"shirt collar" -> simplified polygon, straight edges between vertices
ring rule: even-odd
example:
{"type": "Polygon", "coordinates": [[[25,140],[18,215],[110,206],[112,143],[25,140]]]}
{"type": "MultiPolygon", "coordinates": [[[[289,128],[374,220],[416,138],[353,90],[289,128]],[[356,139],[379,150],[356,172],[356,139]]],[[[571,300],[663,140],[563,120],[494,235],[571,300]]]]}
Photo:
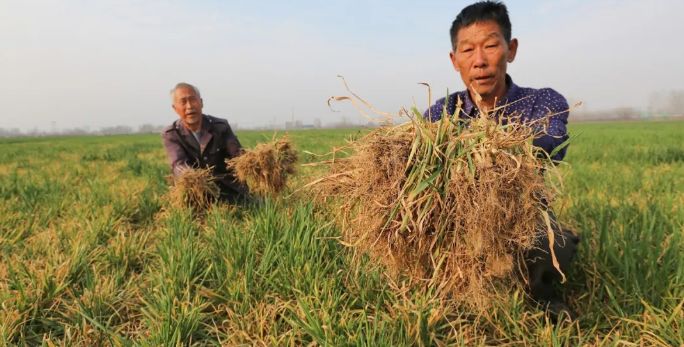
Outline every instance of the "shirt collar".
{"type": "MultiPolygon", "coordinates": [[[[496,107],[515,101],[518,95],[519,88],[512,80],[511,76],[507,74],[505,79],[508,90],[505,95],[502,99],[497,100],[496,107]]],[[[463,94],[463,104],[462,109],[465,114],[469,116],[474,116],[473,109],[477,109],[475,104],[470,97],[468,89],[466,89],[463,94]]]]}
{"type": "MultiPolygon", "coordinates": [[[[205,114],[202,114],[202,124],[200,129],[198,133],[199,133],[200,136],[205,133],[209,130],[209,122],[205,114]]],[[[192,134],[192,131],[186,127],[182,121],[183,120],[178,120],[176,123],[176,128],[178,128],[183,134],[188,136],[192,134]]]]}

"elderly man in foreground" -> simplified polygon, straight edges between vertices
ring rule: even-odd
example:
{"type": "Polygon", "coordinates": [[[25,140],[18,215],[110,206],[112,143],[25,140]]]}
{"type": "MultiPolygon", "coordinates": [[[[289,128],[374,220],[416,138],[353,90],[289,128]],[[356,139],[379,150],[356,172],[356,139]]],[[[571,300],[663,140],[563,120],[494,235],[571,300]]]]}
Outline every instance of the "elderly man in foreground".
{"type": "MultiPolygon", "coordinates": [[[[567,150],[562,145],[568,138],[566,127],[568,115],[567,99],[551,88],[536,89],[517,86],[507,73],[507,64],[514,61],[518,46],[518,40],[511,37],[511,25],[506,6],[498,1],[481,1],[464,8],[453,21],[450,31],[452,50],[449,55],[452,64],[466,86],[466,90],[457,92],[439,100],[426,111],[424,116],[434,121],[440,119],[444,109],[450,116],[456,112],[458,101],[462,101],[460,119],[477,117],[482,113],[488,114],[497,109],[496,115],[517,115],[522,123],[546,119],[544,132],[533,140],[533,144],[552,156],[554,160],[561,161],[567,150]]],[[[562,313],[572,316],[568,307],[553,287],[560,276],[553,263],[545,227],[540,227],[536,248],[529,252],[524,259],[527,265],[529,290],[532,298],[544,306],[554,319],[562,313]]],[[[575,235],[561,229],[550,212],[555,236],[554,251],[562,271],[567,274],[579,240],[575,235]]]]}
{"type": "Polygon", "coordinates": [[[220,199],[230,203],[240,202],[246,199],[248,192],[246,187],[236,181],[232,173],[227,169],[225,161],[240,155],[243,151],[240,143],[229,125],[227,120],[206,115],[202,113],[203,103],[199,90],[193,85],[186,83],[179,83],[171,90],[172,106],[179,118],[161,132],[164,145],[174,178],[176,178],[186,170],[190,168],[205,168],[212,167],[215,180],[221,191],[220,199]]]}

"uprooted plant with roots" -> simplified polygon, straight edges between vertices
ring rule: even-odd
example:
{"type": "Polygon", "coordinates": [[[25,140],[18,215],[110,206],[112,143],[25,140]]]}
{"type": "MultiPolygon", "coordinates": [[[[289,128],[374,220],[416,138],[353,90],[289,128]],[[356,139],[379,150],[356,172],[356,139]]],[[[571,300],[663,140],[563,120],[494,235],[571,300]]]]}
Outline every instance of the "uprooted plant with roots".
{"type": "Polygon", "coordinates": [[[249,188],[250,192],[260,195],[278,194],[286,187],[288,177],[295,173],[295,165],[298,159],[297,152],[292,146],[288,139],[285,137],[271,142],[258,144],[254,149],[246,150],[244,154],[227,161],[227,166],[233,170],[238,181],[246,184],[249,188]]]}
{"type": "Polygon", "coordinates": [[[500,117],[496,112],[473,119],[459,119],[460,103],[454,115],[446,115],[434,123],[427,120],[414,108],[410,115],[411,121],[401,125],[380,127],[358,140],[349,143],[350,156],[326,163],[330,169],[328,175],[309,184],[319,196],[334,204],[345,242],[384,265],[391,275],[405,275],[416,283],[427,284],[441,296],[485,307],[501,284],[508,286],[525,270],[520,262],[522,254],[533,247],[540,228],[548,217],[546,206],[558,189],[544,178],[544,170],[555,171],[547,156],[531,144],[544,124],[524,124],[518,119],[500,117]]]}
{"type": "Polygon", "coordinates": [[[174,179],[174,183],[169,192],[168,196],[168,200],[172,208],[180,209],[185,208],[189,208],[198,213],[202,213],[208,209],[212,203],[216,201],[220,195],[220,189],[214,180],[212,173],[213,168],[188,168],[174,179]]]}

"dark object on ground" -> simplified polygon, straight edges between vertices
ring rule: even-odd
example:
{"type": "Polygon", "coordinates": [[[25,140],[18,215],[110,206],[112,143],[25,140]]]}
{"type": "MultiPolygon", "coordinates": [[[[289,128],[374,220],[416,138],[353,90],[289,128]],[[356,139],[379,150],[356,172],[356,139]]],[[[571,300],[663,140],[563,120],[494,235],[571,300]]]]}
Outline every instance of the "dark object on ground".
{"type": "MultiPolygon", "coordinates": [[[[534,247],[525,254],[525,263],[528,273],[528,287],[532,299],[543,305],[553,321],[557,319],[560,314],[565,314],[570,320],[574,319],[574,315],[554,287],[554,283],[560,281],[562,277],[554,265],[549,246],[549,239],[546,230],[541,230],[534,247]]],[[[553,213],[549,212],[552,227],[554,234],[554,253],[561,271],[568,274],[572,260],[575,256],[580,239],[573,231],[561,228],[553,213]]]]}

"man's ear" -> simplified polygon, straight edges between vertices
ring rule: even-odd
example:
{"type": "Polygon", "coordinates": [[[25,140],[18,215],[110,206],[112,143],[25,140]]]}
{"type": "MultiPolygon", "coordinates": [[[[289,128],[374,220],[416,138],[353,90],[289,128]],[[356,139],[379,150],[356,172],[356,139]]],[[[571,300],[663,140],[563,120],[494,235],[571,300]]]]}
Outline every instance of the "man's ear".
{"type": "Polygon", "coordinates": [[[508,53],[507,62],[511,64],[514,60],[517,52],[518,46],[518,40],[515,38],[513,38],[508,45],[508,53]]]}
{"type": "Polygon", "coordinates": [[[459,70],[458,66],[456,62],[456,58],[455,54],[456,54],[452,49],[449,54],[450,59],[453,66],[456,71],[459,72],[459,70]]]}

